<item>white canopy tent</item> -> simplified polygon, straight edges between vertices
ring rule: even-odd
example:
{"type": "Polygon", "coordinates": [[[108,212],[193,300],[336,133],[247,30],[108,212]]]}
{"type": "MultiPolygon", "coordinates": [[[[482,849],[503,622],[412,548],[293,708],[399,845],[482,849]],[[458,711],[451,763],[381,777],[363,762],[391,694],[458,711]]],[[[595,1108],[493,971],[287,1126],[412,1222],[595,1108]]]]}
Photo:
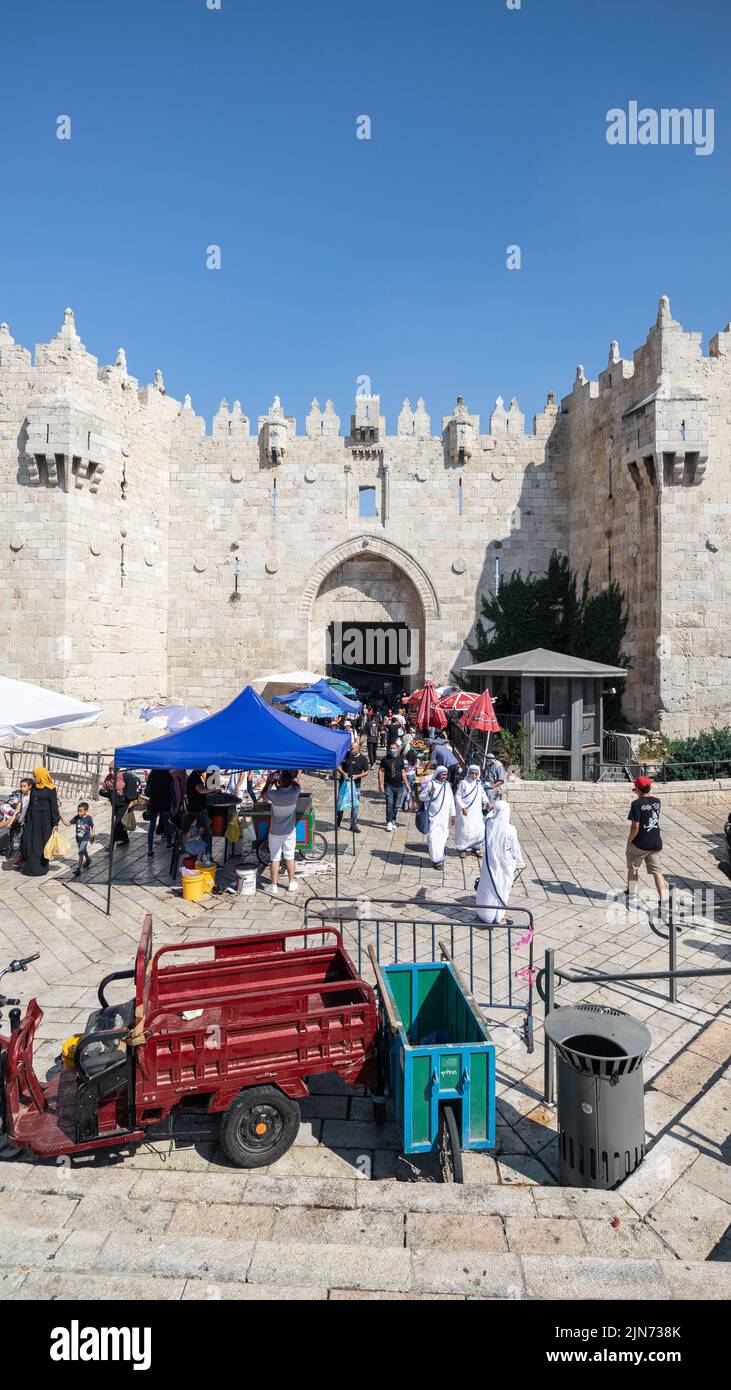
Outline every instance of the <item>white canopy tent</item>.
{"type": "Polygon", "coordinates": [[[302,670],[265,674],[252,678],[249,683],[266,702],[271,703],[272,695],[279,695],[308,686],[322,679],[321,675],[310,671],[302,670]]]}
{"type": "Polygon", "coordinates": [[[15,739],[31,739],[46,729],[67,728],[90,724],[98,720],[101,714],[101,707],[82,702],[62,694],[27,683],[0,676],[0,740],[15,739]]]}

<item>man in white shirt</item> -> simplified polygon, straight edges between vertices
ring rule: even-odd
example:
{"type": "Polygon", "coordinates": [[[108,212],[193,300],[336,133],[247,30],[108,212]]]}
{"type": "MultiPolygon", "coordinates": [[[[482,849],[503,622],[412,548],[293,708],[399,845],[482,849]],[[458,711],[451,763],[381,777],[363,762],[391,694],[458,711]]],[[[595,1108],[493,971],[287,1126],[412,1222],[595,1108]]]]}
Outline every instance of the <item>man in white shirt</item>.
{"type": "Polygon", "coordinates": [[[262,793],[271,802],[271,816],[268,840],[271,857],[271,885],[269,891],[275,895],[279,893],[278,882],[280,862],[284,856],[288,877],[288,892],[297,892],[295,875],[296,816],[300,787],[293,772],[283,771],[270,773],[262,793]],[[278,784],[275,789],[272,785],[276,778],[278,784]]]}

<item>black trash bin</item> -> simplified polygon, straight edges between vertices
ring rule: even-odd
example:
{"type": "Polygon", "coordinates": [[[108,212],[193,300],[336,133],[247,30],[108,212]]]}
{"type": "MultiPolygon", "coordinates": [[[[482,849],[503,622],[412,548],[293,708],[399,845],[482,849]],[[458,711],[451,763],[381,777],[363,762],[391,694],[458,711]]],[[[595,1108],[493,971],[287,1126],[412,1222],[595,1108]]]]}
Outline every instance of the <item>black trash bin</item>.
{"type": "Polygon", "coordinates": [[[642,1061],[649,1048],[652,1036],[643,1024],[619,1010],[588,1004],[557,1008],[545,1018],[545,1035],[555,1045],[557,1054],[557,1112],[560,1154],[560,1178],[563,1185],[612,1189],[637,1169],[645,1154],[644,1101],[642,1061]]]}

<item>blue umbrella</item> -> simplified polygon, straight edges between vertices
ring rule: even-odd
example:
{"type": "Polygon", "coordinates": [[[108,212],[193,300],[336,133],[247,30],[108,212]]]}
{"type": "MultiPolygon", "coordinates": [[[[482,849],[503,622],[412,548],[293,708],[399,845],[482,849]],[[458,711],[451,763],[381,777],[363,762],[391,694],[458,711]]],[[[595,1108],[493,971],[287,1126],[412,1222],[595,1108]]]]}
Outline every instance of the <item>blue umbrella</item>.
{"type": "Polygon", "coordinates": [[[335,705],[337,713],[356,714],[362,707],[361,702],[348,699],[340,692],[332,687],[323,679],[317,682],[285,695],[272,697],[272,703],[284,703],[291,706],[294,699],[312,695],[318,697],[335,705]]]}
{"type": "Polygon", "coordinates": [[[306,715],[312,718],[331,718],[339,716],[342,712],[337,705],[315,694],[303,694],[294,696],[286,702],[288,708],[301,715],[306,715]]]}
{"type": "Polygon", "coordinates": [[[140,712],[140,718],[150,723],[155,727],[170,733],[180,731],[209,717],[210,711],[197,707],[190,707],[179,705],[159,705],[142,708],[140,712]]]}

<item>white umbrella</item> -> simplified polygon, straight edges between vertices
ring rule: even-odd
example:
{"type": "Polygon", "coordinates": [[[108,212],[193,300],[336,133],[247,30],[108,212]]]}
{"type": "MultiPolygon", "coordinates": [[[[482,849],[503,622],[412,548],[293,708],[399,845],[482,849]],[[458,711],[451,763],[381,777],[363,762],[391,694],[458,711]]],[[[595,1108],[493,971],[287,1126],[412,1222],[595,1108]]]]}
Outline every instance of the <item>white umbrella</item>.
{"type": "Polygon", "coordinates": [[[65,695],[23,682],[0,676],[0,739],[17,739],[32,738],[46,729],[75,727],[95,722],[101,715],[101,707],[82,702],[65,695]]]}
{"type": "Polygon", "coordinates": [[[276,672],[260,675],[251,679],[249,683],[261,696],[264,700],[270,702],[273,695],[285,694],[312,684],[322,679],[321,675],[308,671],[300,671],[276,672]]]}

